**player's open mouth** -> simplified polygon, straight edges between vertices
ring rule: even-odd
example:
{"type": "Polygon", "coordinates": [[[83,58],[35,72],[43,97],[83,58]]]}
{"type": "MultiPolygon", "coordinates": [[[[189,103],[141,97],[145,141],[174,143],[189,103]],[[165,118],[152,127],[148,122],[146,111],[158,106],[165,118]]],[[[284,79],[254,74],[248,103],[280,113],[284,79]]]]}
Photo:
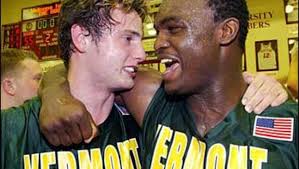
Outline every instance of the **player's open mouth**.
{"type": "Polygon", "coordinates": [[[166,68],[169,68],[176,63],[178,63],[178,61],[177,60],[166,58],[168,59],[163,59],[161,60],[161,64],[165,64],[166,68]]]}
{"type": "Polygon", "coordinates": [[[173,59],[169,58],[165,58],[167,59],[161,59],[161,63],[160,61],[161,64],[165,64],[166,68],[165,72],[163,72],[164,79],[165,78],[172,76],[172,75],[176,69],[177,68],[179,67],[179,63],[178,60],[173,59]]]}
{"type": "Polygon", "coordinates": [[[125,68],[124,66],[124,71],[128,73],[131,77],[135,77],[136,75],[137,70],[138,72],[138,67],[136,66],[126,66],[125,68]]]}

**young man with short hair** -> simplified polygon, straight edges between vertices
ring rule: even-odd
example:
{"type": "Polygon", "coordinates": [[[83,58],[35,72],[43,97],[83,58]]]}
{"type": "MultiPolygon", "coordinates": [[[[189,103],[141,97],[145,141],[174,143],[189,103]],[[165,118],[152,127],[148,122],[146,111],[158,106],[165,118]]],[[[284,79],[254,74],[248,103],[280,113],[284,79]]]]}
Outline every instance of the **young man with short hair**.
{"type": "Polygon", "coordinates": [[[8,49],[4,49],[1,53],[1,110],[22,105],[25,101],[37,96],[38,92],[39,85],[42,77],[42,70],[37,60],[37,56],[32,52],[19,49],[10,48],[8,49]]]}

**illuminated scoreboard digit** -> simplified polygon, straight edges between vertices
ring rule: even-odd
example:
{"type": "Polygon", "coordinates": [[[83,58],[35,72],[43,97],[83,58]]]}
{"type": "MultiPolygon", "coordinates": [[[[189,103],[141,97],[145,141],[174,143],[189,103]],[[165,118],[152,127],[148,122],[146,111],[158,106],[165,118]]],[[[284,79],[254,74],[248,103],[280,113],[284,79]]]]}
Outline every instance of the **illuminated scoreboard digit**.
{"type": "Polygon", "coordinates": [[[33,49],[35,45],[35,41],[34,37],[35,39],[35,34],[36,26],[35,21],[26,21],[28,22],[23,22],[22,25],[22,48],[24,49],[33,50],[33,49]]]}
{"type": "Polygon", "coordinates": [[[40,20],[37,21],[37,29],[40,30],[40,29],[55,28],[57,25],[57,17],[53,17],[53,18],[44,19],[40,20]]]}
{"type": "Polygon", "coordinates": [[[21,31],[20,30],[20,25],[19,23],[15,23],[15,24],[4,25],[2,26],[3,32],[3,43],[2,47],[5,48],[20,48],[21,39],[20,38],[21,31]]]}
{"type": "Polygon", "coordinates": [[[59,58],[58,35],[58,14],[60,7],[60,3],[54,3],[52,4],[46,5],[30,8],[23,9],[22,18],[23,18],[22,27],[22,48],[24,49],[33,50],[36,54],[41,60],[59,58]]]}

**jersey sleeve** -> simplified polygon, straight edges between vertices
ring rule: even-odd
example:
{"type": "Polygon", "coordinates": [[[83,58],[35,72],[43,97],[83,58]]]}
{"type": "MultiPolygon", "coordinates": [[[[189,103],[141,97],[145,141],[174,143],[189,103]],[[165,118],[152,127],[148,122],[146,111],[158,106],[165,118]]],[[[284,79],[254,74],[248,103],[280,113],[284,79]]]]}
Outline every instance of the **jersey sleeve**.
{"type": "MultiPolygon", "coordinates": [[[[276,138],[272,138],[267,135],[267,137],[261,137],[260,134],[255,136],[255,143],[262,147],[267,147],[270,161],[266,164],[267,168],[273,168],[298,169],[298,104],[292,101],[288,101],[281,106],[268,108],[265,113],[261,113],[263,114],[259,117],[265,117],[270,119],[275,118],[279,119],[284,118],[292,119],[292,123],[286,122],[282,123],[274,122],[275,130],[263,129],[268,131],[262,133],[265,135],[271,131],[276,138]],[[286,134],[292,136],[290,140],[279,140],[280,138],[285,137],[286,134]],[[284,129],[278,129],[282,127],[284,129]],[[287,130],[283,132],[281,130],[287,130]]],[[[254,128],[257,129],[258,123],[257,121],[254,125],[254,128]]]]}

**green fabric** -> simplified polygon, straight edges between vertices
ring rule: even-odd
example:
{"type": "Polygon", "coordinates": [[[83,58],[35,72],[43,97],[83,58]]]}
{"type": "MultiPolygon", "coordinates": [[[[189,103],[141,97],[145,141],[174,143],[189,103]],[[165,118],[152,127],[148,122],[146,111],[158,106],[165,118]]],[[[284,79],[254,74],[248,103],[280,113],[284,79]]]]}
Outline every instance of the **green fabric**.
{"type": "MultiPolygon", "coordinates": [[[[23,165],[25,164],[24,155],[30,154],[30,160],[26,164],[30,164],[32,169],[34,164],[37,164],[38,168],[44,168],[40,165],[48,166],[51,168],[58,168],[59,162],[61,166],[60,168],[68,167],[71,169],[75,168],[79,169],[82,168],[87,169],[92,157],[96,158],[92,161],[95,165],[96,161],[105,168],[110,168],[108,166],[114,165],[114,168],[129,168],[124,165],[132,165],[136,168],[140,166],[139,155],[140,148],[138,148],[139,133],[137,125],[133,119],[129,116],[122,116],[115,106],[113,106],[111,113],[104,123],[99,126],[100,135],[94,139],[91,143],[87,144],[83,143],[78,145],[73,145],[70,147],[54,147],[49,144],[39,130],[38,120],[41,103],[39,98],[34,98],[23,105],[19,107],[1,111],[1,169],[18,169],[27,168],[23,165]],[[88,159],[82,160],[79,159],[79,153],[84,151],[87,152],[88,159]],[[55,158],[53,164],[46,165],[46,160],[51,160],[50,156],[55,158]],[[33,157],[35,153],[38,153],[38,163],[34,163],[33,157]],[[130,161],[123,160],[123,157],[131,157],[130,161]],[[42,159],[42,156],[47,156],[48,154],[49,158],[42,159]],[[95,154],[98,152],[101,156],[101,158],[95,154]],[[138,157],[136,159],[133,153],[136,153],[138,157]],[[124,127],[130,124],[130,128],[124,127]],[[67,157],[66,153],[71,153],[67,157]],[[109,156],[114,154],[114,158],[109,156]],[[76,162],[71,162],[73,158],[76,162]],[[125,149],[121,149],[121,147],[126,147],[125,149]],[[112,161],[113,164],[108,165],[112,161]],[[122,153],[121,150],[125,150],[122,153]]],[[[87,157],[82,155],[81,157],[87,157]]]]}
{"type": "Polygon", "coordinates": [[[156,93],[149,106],[146,112],[143,124],[144,153],[143,166],[148,169],[153,168],[183,168],[188,169],[215,168],[240,169],[244,168],[281,169],[298,169],[298,120],[298,106],[296,102],[288,101],[280,106],[267,108],[260,116],[279,117],[290,117],[294,118],[293,141],[284,141],[269,139],[253,136],[253,132],[255,117],[254,113],[248,114],[240,102],[222,122],[212,129],[203,138],[199,136],[192,113],[187,108],[184,98],[167,95],[162,86],[156,93]],[[194,148],[194,145],[203,145],[199,148],[194,148]],[[205,159],[202,161],[197,158],[205,159]],[[200,162],[204,163],[201,166],[200,162]]]}

